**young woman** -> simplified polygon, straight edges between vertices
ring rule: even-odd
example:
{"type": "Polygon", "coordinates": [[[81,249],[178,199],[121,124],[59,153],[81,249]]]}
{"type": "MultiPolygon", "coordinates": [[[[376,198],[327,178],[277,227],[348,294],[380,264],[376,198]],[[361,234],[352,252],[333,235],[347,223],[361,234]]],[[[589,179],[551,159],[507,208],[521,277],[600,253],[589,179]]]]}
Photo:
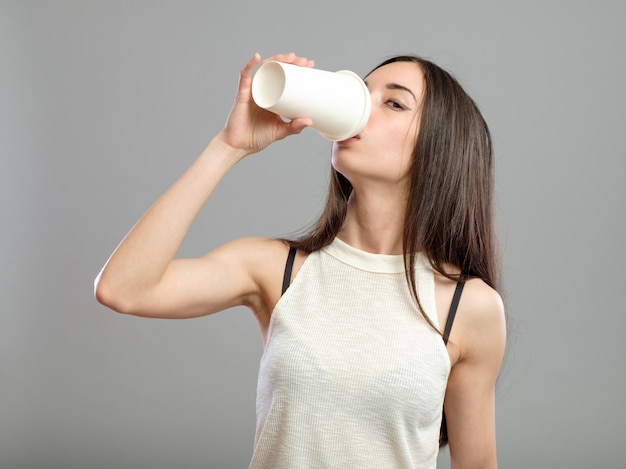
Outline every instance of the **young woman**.
{"type": "MultiPolygon", "coordinates": [[[[236,98],[227,123],[188,170],[150,208],[119,245],[96,280],[96,298],[115,311],[147,317],[186,318],[206,315],[239,305],[247,305],[256,316],[265,347],[260,367],[257,395],[257,431],[251,468],[435,468],[439,447],[448,443],[453,468],[495,468],[496,462],[494,389],[505,347],[505,315],[499,293],[492,210],[493,194],[493,156],[488,128],[473,101],[449,74],[427,60],[411,56],[394,57],[375,68],[365,79],[372,98],[371,118],[358,136],[333,144],[330,188],[326,208],[310,232],[299,240],[248,238],[235,240],[196,259],[173,258],[197,214],[228,170],[247,156],[312,124],[308,117],[287,121],[256,106],[251,97],[251,75],[261,60],[257,53],[242,69],[236,98]]],[[[314,62],[290,53],[268,58],[309,67],[314,62]]]]}

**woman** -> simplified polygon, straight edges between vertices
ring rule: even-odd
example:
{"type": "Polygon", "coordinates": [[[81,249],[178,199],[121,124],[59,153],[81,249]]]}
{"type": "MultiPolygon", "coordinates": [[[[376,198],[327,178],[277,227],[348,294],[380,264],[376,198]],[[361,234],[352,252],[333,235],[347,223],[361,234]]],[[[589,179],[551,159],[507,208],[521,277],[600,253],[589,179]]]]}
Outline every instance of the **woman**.
{"type": "MultiPolygon", "coordinates": [[[[239,305],[247,305],[256,315],[265,346],[257,391],[257,430],[251,467],[288,468],[436,467],[438,448],[448,442],[453,468],[496,468],[494,388],[505,348],[505,320],[497,282],[492,214],[493,160],[489,131],[476,106],[451,76],[430,62],[414,57],[400,56],[380,64],[365,79],[372,98],[371,118],[357,137],[333,143],[331,181],[327,207],[309,234],[295,241],[245,237],[231,242],[197,259],[174,259],[175,255],[194,218],[228,170],[245,157],[313,124],[307,117],[287,121],[256,106],[251,98],[251,74],[261,60],[257,53],[242,69],[236,99],[226,124],[182,177],[147,211],[114,252],[96,280],[96,299],[116,311],[147,317],[184,318],[206,315],[239,305]]],[[[314,62],[291,53],[268,58],[310,68],[314,62]]]]}

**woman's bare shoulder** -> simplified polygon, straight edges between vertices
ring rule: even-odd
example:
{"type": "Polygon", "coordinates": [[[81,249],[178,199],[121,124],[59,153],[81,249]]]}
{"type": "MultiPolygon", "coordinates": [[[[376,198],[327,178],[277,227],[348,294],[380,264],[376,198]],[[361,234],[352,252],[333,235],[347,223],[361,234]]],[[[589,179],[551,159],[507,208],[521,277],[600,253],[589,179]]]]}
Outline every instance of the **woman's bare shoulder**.
{"type": "Polygon", "coordinates": [[[279,239],[259,236],[248,236],[235,239],[226,243],[218,249],[227,249],[230,251],[236,251],[239,255],[254,256],[259,256],[261,257],[274,254],[281,252],[287,252],[289,247],[287,242],[279,239]]]}
{"type": "Polygon", "coordinates": [[[223,256],[223,261],[230,262],[246,273],[256,287],[246,297],[245,303],[254,311],[262,323],[268,322],[274,306],[280,297],[284,272],[289,250],[289,244],[285,241],[279,239],[250,236],[233,240],[220,247],[208,254],[210,256],[223,256]]]}
{"type": "Polygon", "coordinates": [[[479,278],[471,278],[466,281],[463,293],[463,310],[466,314],[468,320],[475,323],[479,326],[485,323],[500,322],[504,320],[504,305],[500,294],[483,280],[479,278]]]}
{"type": "Polygon", "coordinates": [[[455,327],[461,344],[464,350],[463,354],[477,356],[494,355],[499,356],[504,349],[506,338],[506,322],[504,305],[501,295],[483,280],[478,278],[473,278],[466,281],[459,306],[455,322],[455,327]]]}
{"type": "Polygon", "coordinates": [[[249,236],[232,240],[208,253],[207,256],[221,257],[238,265],[249,272],[258,281],[262,281],[264,276],[268,275],[274,278],[276,269],[282,270],[286,260],[289,248],[288,243],[282,240],[272,238],[253,236],[249,236]]]}

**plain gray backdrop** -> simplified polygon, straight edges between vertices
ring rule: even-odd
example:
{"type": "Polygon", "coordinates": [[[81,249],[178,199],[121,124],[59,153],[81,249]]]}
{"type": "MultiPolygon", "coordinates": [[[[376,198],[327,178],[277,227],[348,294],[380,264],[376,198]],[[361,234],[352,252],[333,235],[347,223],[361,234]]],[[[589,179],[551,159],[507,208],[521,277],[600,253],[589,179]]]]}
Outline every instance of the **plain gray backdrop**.
{"type": "MultiPolygon", "coordinates": [[[[4,469],[247,468],[253,445],[256,374],[262,347],[255,320],[247,310],[236,308],[210,317],[183,321],[141,319],[115,314],[93,300],[93,279],[118,242],[149,205],[185,170],[222,126],[232,103],[240,67],[257,51],[263,56],[292,51],[316,59],[316,67],[328,70],[350,69],[361,75],[393,53],[419,53],[453,72],[480,106],[492,130],[497,155],[498,219],[504,267],[504,290],[511,336],[497,394],[499,462],[502,468],[619,468],[626,459],[623,424],[625,419],[624,272],[625,87],[626,5],[620,1],[339,1],[45,1],[1,1],[0,6],[0,216],[0,466],[4,469]]],[[[247,235],[282,236],[298,232],[317,216],[325,195],[331,144],[309,129],[244,161],[229,174],[200,215],[181,248],[180,256],[197,256],[233,238],[247,235]]],[[[439,465],[449,467],[444,451],[439,465]]]]}

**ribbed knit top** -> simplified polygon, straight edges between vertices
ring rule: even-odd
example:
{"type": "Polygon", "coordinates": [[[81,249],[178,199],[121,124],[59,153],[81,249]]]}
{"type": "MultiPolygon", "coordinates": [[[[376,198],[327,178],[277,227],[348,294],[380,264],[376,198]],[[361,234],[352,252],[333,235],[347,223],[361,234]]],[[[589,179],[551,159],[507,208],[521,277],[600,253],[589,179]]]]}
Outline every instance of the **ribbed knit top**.
{"type": "MultiPolygon", "coordinates": [[[[405,276],[402,256],[372,254],[354,248],[336,238],[332,244],[308,256],[288,289],[276,305],[270,323],[267,341],[260,365],[257,392],[257,424],[254,452],[250,467],[267,469],[334,468],[348,469],[415,468],[435,468],[444,396],[450,368],[449,358],[442,338],[427,324],[412,299],[405,276]]],[[[420,301],[430,319],[437,325],[433,272],[425,256],[417,255],[416,275],[420,301]]]]}

